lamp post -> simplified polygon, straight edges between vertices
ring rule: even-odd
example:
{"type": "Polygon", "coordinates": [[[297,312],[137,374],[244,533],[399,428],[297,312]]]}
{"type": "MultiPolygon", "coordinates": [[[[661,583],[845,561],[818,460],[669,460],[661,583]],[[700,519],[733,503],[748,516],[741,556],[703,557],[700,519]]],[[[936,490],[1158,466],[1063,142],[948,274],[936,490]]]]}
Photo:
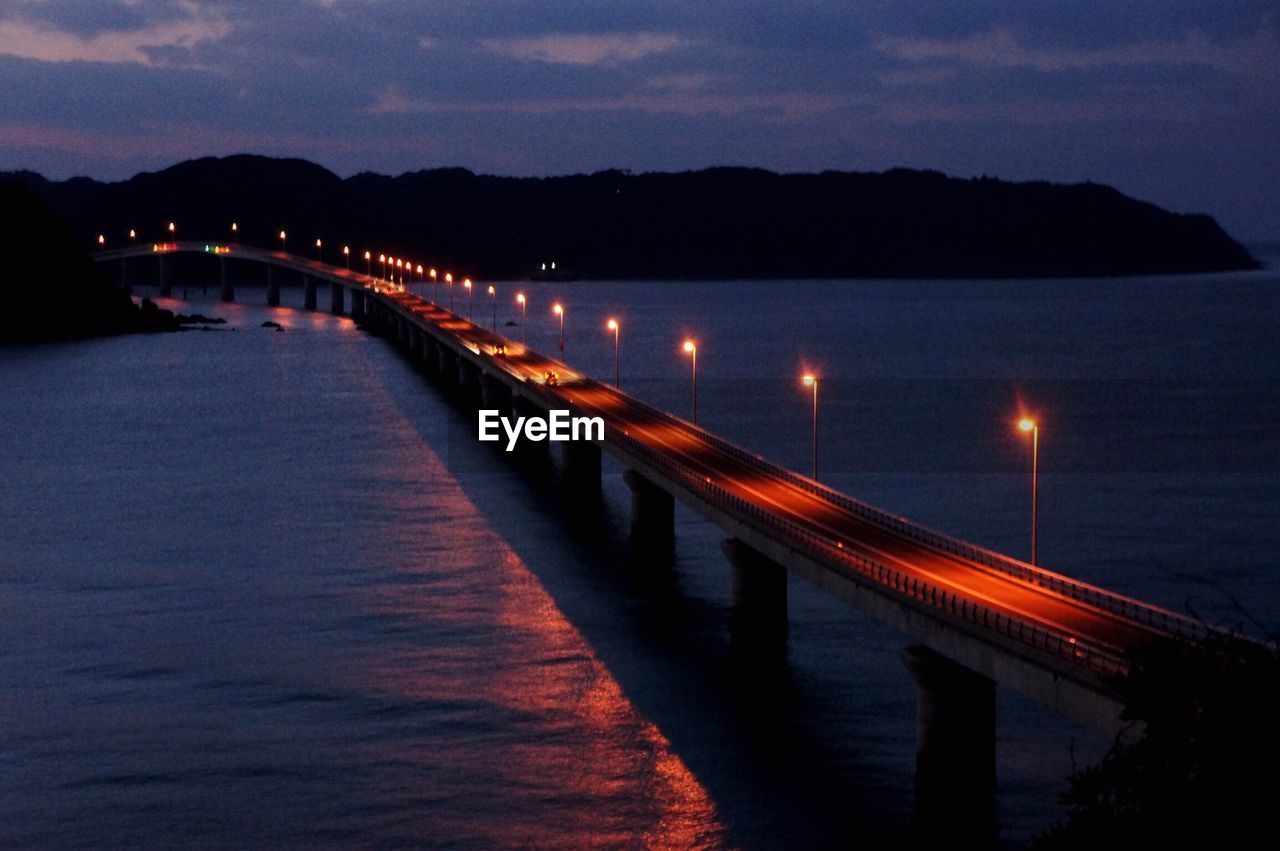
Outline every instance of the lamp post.
{"type": "Polygon", "coordinates": [[[105,246],[105,235],[99,234],[97,238],[97,243],[100,248],[105,246]]]}
{"type": "Polygon", "coordinates": [[[565,348],[564,328],[565,318],[565,311],[563,306],[559,303],[555,303],[553,307],[553,311],[559,318],[560,326],[559,349],[562,359],[565,348]]]}
{"type": "Polygon", "coordinates": [[[381,275],[380,278],[384,280],[386,279],[386,255],[380,253],[379,258],[378,258],[382,267],[381,275]]]}
{"type": "Polygon", "coordinates": [[[683,351],[691,356],[692,400],[692,423],[696,425],[697,421],[697,387],[696,380],[697,346],[693,340],[685,340],[682,347],[683,351]]]}
{"type": "Polygon", "coordinates": [[[424,291],[422,296],[425,297],[425,287],[423,287],[424,281],[424,268],[420,263],[416,267],[417,276],[418,276],[419,289],[424,291]]]}
{"type": "Polygon", "coordinates": [[[317,260],[322,262],[322,240],[318,237],[315,242],[315,246],[317,255],[317,260]]]}
{"type": "Polygon", "coordinates": [[[174,222],[170,221],[167,226],[167,230],[172,238],[176,235],[176,225],[174,222]]]}
{"type": "Polygon", "coordinates": [[[449,309],[452,313],[454,309],[453,288],[453,277],[451,272],[446,272],[444,278],[449,294],[449,309]]]}
{"type": "Polygon", "coordinates": [[[1025,433],[1030,433],[1032,444],[1032,488],[1031,511],[1031,564],[1035,566],[1038,562],[1037,531],[1038,521],[1038,425],[1033,419],[1023,418],[1017,423],[1020,430],[1025,433]]]}
{"type": "Polygon", "coordinates": [[[431,300],[434,305],[434,298],[438,297],[437,286],[437,270],[433,267],[428,269],[428,276],[430,279],[432,284],[431,288],[431,300]]]}
{"type": "Polygon", "coordinates": [[[522,318],[521,322],[522,334],[522,345],[527,346],[527,327],[526,318],[527,302],[525,294],[522,291],[516,294],[516,301],[520,304],[522,318]]]}
{"type": "Polygon", "coordinates": [[[606,326],[608,330],[612,331],[615,339],[615,388],[620,387],[620,325],[616,319],[610,318],[607,322],[606,326]]]}
{"type": "Polygon", "coordinates": [[[131,241],[136,243],[137,233],[136,235],[136,230],[131,228],[129,231],[129,237],[131,241]]]}
{"type": "Polygon", "coordinates": [[[492,314],[492,329],[495,334],[496,332],[496,288],[493,284],[487,286],[487,293],[491,296],[492,314]]]}
{"type": "Polygon", "coordinates": [[[467,293],[468,311],[468,320],[473,322],[473,289],[471,280],[468,278],[464,278],[463,285],[467,293]]]}
{"type": "Polygon", "coordinates": [[[286,251],[287,240],[287,236],[286,231],[282,229],[279,233],[279,239],[281,243],[281,247],[282,253],[286,251]]]}
{"type": "Polygon", "coordinates": [[[233,243],[238,243],[238,223],[233,221],[231,224],[230,229],[233,243]]]}
{"type": "Polygon", "coordinates": [[[345,261],[346,269],[350,272],[350,248],[348,245],[344,245],[342,251],[345,261]]]}
{"type": "Polygon", "coordinates": [[[812,386],[812,477],[817,481],[818,459],[818,386],[819,382],[817,376],[810,374],[805,374],[802,378],[802,383],[806,386],[812,386]]]}
{"type": "Polygon", "coordinates": [[[364,253],[364,258],[366,261],[366,276],[370,278],[372,277],[371,272],[371,259],[372,261],[371,251],[367,250],[364,253]]]}

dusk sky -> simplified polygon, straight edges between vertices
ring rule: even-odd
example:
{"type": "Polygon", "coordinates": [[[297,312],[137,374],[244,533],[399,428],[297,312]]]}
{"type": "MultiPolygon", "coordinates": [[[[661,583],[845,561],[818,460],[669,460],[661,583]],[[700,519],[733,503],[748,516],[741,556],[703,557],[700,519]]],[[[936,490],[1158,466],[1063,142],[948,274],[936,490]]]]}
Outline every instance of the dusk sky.
{"type": "Polygon", "coordinates": [[[309,158],[345,176],[367,169],[387,173],[453,165],[503,175],[552,175],[615,167],[643,171],[748,164],[780,170],[935,168],[960,177],[987,174],[1011,179],[1094,180],[1181,212],[1210,212],[1237,238],[1280,240],[1280,2],[992,0],[935,3],[882,0],[863,2],[684,2],[323,0],[278,3],[259,0],[5,0],[0,5],[0,169],[28,168],[59,178],[82,174],[115,180],[191,157],[245,152],[309,158]]]}

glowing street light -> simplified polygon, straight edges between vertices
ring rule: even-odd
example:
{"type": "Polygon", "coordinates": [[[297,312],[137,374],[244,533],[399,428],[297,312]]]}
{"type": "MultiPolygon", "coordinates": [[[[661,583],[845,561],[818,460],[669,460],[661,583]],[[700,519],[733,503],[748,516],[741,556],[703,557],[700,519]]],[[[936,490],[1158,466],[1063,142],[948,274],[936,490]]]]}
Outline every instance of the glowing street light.
{"type": "Polygon", "coordinates": [[[282,229],[279,233],[279,239],[281,243],[281,248],[282,252],[286,251],[287,241],[287,236],[286,231],[282,229]]]}
{"type": "Polygon", "coordinates": [[[381,279],[386,279],[386,254],[379,254],[379,260],[382,267],[381,279]]]}
{"type": "Polygon", "coordinates": [[[315,246],[317,254],[317,260],[322,262],[322,240],[318,237],[315,242],[315,246]]]}
{"type": "Polygon", "coordinates": [[[402,258],[396,258],[395,263],[396,268],[400,270],[397,276],[396,276],[398,284],[401,290],[403,290],[404,281],[403,272],[404,262],[402,258]]]}
{"type": "Polygon", "coordinates": [[[473,296],[472,281],[468,278],[464,278],[463,285],[466,290],[468,303],[468,317],[469,321],[473,321],[473,296]]]}
{"type": "Polygon", "coordinates": [[[136,230],[131,228],[129,231],[129,237],[131,241],[136,241],[137,233],[136,235],[136,230]]]}
{"type": "Polygon", "coordinates": [[[342,251],[345,261],[346,269],[350,272],[350,247],[347,245],[343,245],[342,251]]]}
{"type": "Polygon", "coordinates": [[[434,305],[434,298],[438,297],[437,286],[437,270],[433,267],[428,269],[428,276],[432,282],[431,293],[432,302],[434,305]]]}
{"type": "Polygon", "coordinates": [[[683,351],[691,356],[692,362],[692,423],[696,425],[697,419],[697,387],[696,380],[697,346],[693,340],[685,340],[682,347],[683,351]]]}
{"type": "Polygon", "coordinates": [[[1036,565],[1038,556],[1037,542],[1038,500],[1038,425],[1033,419],[1023,418],[1018,422],[1018,428],[1025,433],[1030,433],[1032,441],[1032,486],[1031,517],[1031,564],[1036,565]]]}
{"type": "Polygon", "coordinates": [[[496,334],[496,288],[493,284],[487,286],[487,291],[491,298],[492,310],[492,329],[496,334]]]}
{"type": "Polygon", "coordinates": [[[167,226],[167,229],[171,236],[176,233],[176,225],[174,222],[170,221],[167,226]]]}
{"type": "Polygon", "coordinates": [[[564,328],[565,314],[564,307],[559,303],[555,303],[553,307],[553,312],[559,317],[560,323],[560,330],[559,349],[562,358],[565,349],[564,328]]]}
{"type": "Polygon", "coordinates": [[[527,326],[526,319],[527,301],[524,292],[518,292],[516,296],[516,300],[519,304],[521,308],[522,345],[527,345],[527,326]]]}
{"type": "Polygon", "coordinates": [[[237,243],[238,239],[238,223],[233,221],[230,226],[230,230],[232,235],[232,241],[237,243]]]}
{"type": "Polygon", "coordinates": [[[448,288],[449,294],[449,309],[451,313],[454,309],[453,288],[453,277],[451,272],[446,272],[444,278],[445,283],[448,288]]]}
{"type": "Polygon", "coordinates": [[[620,387],[620,325],[616,319],[610,318],[607,322],[606,326],[608,330],[612,331],[615,338],[615,387],[620,387]]]}
{"type": "Polygon", "coordinates": [[[818,466],[818,387],[819,381],[817,376],[805,373],[802,377],[802,383],[806,386],[812,386],[812,476],[816,481],[818,466]]]}
{"type": "Polygon", "coordinates": [[[105,235],[99,234],[97,238],[97,244],[100,246],[105,246],[105,235]]]}
{"type": "Polygon", "coordinates": [[[371,262],[372,258],[371,251],[367,250],[364,253],[364,258],[366,261],[366,270],[367,277],[371,277],[371,262]]]}

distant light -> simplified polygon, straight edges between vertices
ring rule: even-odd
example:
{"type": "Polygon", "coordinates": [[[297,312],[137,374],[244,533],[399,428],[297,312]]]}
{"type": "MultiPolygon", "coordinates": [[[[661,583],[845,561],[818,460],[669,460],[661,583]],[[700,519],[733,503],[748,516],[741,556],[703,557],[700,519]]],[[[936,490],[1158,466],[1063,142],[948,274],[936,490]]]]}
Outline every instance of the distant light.
{"type": "Polygon", "coordinates": [[[613,331],[618,330],[619,326],[618,322],[614,319],[610,318],[607,323],[607,329],[613,331]]]}
{"type": "Polygon", "coordinates": [[[323,245],[321,239],[317,238],[315,242],[316,247],[319,248],[323,245]]]}
{"type": "Polygon", "coordinates": [[[369,251],[365,251],[364,254],[364,259],[369,260],[371,260],[371,252],[369,251]]]}
{"type": "Polygon", "coordinates": [[[696,344],[690,340],[685,340],[682,347],[684,352],[688,353],[692,353],[696,351],[696,344]]]}
{"type": "Polygon", "coordinates": [[[556,303],[553,307],[553,312],[558,315],[563,315],[564,311],[563,307],[560,303],[556,303]]]}
{"type": "Polygon", "coordinates": [[[236,222],[232,222],[231,227],[231,231],[233,232],[237,232],[238,230],[238,225],[236,222]]]}
{"type": "Polygon", "coordinates": [[[804,385],[809,386],[813,385],[817,380],[815,376],[810,374],[806,374],[802,377],[802,381],[804,385]]]}
{"type": "Polygon", "coordinates": [[[386,258],[385,254],[381,254],[380,253],[379,258],[380,263],[385,263],[386,259],[386,258]]]}
{"type": "Polygon", "coordinates": [[[174,222],[168,222],[168,231],[173,234],[176,230],[176,226],[174,222]]]}
{"type": "Polygon", "coordinates": [[[97,241],[99,245],[105,245],[105,236],[100,234],[98,237],[97,241]]]}
{"type": "Polygon", "coordinates": [[[472,286],[472,281],[468,278],[463,279],[463,286],[469,290],[470,290],[472,286]]]}
{"type": "Polygon", "coordinates": [[[130,239],[136,239],[136,230],[134,229],[130,229],[129,234],[130,239]]]}
{"type": "Polygon", "coordinates": [[[281,230],[279,233],[279,238],[282,242],[283,241],[285,240],[287,235],[285,231],[281,230]]]}
{"type": "Polygon", "coordinates": [[[445,275],[445,279],[446,283],[452,284],[453,278],[452,273],[446,271],[445,275]]]}
{"type": "MultiPolygon", "coordinates": [[[[489,285],[487,289],[488,294],[495,295],[496,291],[494,285],[489,285]]],[[[421,270],[419,267],[419,271],[421,270]]]]}
{"type": "Polygon", "coordinates": [[[516,301],[522,305],[526,303],[526,298],[524,293],[521,292],[516,294],[516,301]]]}
{"type": "Polygon", "coordinates": [[[437,270],[434,268],[430,268],[428,271],[428,276],[435,280],[437,276],[437,270]]]}
{"type": "Polygon", "coordinates": [[[422,275],[424,270],[423,266],[419,263],[416,268],[416,272],[420,275],[422,275]]]}
{"type": "Polygon", "coordinates": [[[1036,428],[1036,423],[1032,420],[1028,418],[1024,418],[1019,421],[1018,425],[1019,429],[1025,432],[1030,432],[1036,428]]]}

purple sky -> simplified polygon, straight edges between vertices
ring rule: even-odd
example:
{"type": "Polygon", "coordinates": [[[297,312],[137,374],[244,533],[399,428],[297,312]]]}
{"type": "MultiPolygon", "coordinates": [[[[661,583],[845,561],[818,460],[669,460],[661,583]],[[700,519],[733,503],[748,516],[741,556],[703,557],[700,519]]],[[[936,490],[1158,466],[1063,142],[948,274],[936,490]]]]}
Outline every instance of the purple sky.
{"type": "Polygon", "coordinates": [[[53,177],[119,178],[195,156],[246,152],[307,157],[345,175],[368,169],[388,173],[453,164],[496,174],[541,175],[616,168],[674,170],[732,163],[784,170],[934,168],[959,176],[987,174],[1013,179],[1096,180],[1178,211],[1212,213],[1238,238],[1280,240],[1280,3],[1224,0],[974,0],[767,0],[514,1],[510,0],[5,0],[0,6],[0,169],[31,168],[53,177]]]}

